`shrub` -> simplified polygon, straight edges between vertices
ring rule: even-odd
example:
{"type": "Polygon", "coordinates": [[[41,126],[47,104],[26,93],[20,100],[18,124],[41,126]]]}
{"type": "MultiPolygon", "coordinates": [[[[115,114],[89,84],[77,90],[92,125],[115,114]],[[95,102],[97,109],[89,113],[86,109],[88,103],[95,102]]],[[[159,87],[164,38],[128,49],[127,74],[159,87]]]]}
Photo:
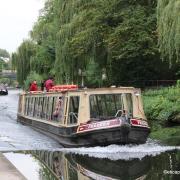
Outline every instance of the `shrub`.
{"type": "Polygon", "coordinates": [[[156,130],[167,125],[168,122],[173,122],[173,118],[178,116],[179,113],[180,115],[180,87],[179,87],[175,86],[177,87],[165,88],[158,90],[149,90],[144,92],[143,95],[144,107],[145,113],[147,117],[150,121],[150,123],[153,129],[156,130]]]}
{"type": "Polygon", "coordinates": [[[0,84],[3,83],[4,84],[8,84],[8,86],[11,82],[11,79],[7,78],[1,78],[0,80],[0,84]]]}
{"type": "Polygon", "coordinates": [[[177,80],[177,82],[176,86],[180,88],[180,80],[177,80]]]}

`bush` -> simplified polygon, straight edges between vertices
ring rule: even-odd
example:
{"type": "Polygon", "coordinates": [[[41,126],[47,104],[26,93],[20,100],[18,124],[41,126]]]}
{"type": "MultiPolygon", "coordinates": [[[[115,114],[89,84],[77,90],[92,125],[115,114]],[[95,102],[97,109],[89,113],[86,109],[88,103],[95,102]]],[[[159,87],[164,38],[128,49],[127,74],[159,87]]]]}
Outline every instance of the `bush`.
{"type": "Polygon", "coordinates": [[[156,130],[160,128],[164,127],[170,122],[178,122],[178,120],[174,120],[180,113],[180,87],[179,87],[175,86],[177,87],[165,88],[158,90],[149,90],[144,92],[143,95],[144,107],[145,113],[150,122],[151,125],[153,130],[156,130]]]}
{"type": "Polygon", "coordinates": [[[180,88],[180,80],[177,80],[177,82],[176,86],[180,88]]]}
{"type": "Polygon", "coordinates": [[[3,83],[4,84],[8,84],[9,85],[11,81],[9,78],[1,78],[0,80],[0,84],[3,83]]]}

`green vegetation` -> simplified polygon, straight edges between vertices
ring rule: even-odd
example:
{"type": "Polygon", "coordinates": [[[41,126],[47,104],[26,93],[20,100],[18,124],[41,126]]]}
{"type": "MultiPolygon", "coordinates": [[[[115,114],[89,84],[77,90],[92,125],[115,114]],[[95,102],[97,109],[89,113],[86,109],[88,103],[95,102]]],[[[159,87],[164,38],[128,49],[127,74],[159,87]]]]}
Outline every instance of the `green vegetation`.
{"type": "Polygon", "coordinates": [[[180,63],[180,1],[178,0],[158,0],[157,11],[158,28],[159,44],[160,50],[163,58],[167,58],[170,62],[172,65],[173,61],[179,61],[180,63]]]}
{"type": "Polygon", "coordinates": [[[7,85],[11,84],[11,79],[7,78],[0,78],[0,85],[1,83],[4,84],[9,84],[7,85]]]}
{"type": "Polygon", "coordinates": [[[49,75],[55,75],[56,83],[70,83],[81,84],[82,75],[85,81],[85,85],[92,86],[105,86],[114,84],[119,85],[128,85],[121,82],[158,79],[173,79],[179,77],[179,70],[180,64],[174,62],[169,69],[169,63],[165,61],[161,61],[157,43],[157,27],[156,12],[157,0],[77,0],[47,0],[39,18],[35,24],[31,32],[31,39],[23,42],[18,49],[12,56],[12,61],[13,67],[17,69],[17,77],[20,84],[22,85],[30,72],[32,71],[40,74],[44,79],[49,75]]]}
{"type": "Polygon", "coordinates": [[[14,87],[16,86],[16,80],[10,79],[12,78],[8,78],[2,77],[4,78],[0,78],[0,84],[4,84],[5,86],[5,84],[9,86],[14,87]]]}
{"type": "Polygon", "coordinates": [[[1,73],[3,69],[8,70],[6,69],[10,69],[10,63],[9,62],[5,62],[5,59],[9,59],[10,57],[9,53],[4,49],[0,49],[0,71],[1,73]]]}
{"type": "Polygon", "coordinates": [[[163,88],[159,90],[151,90],[145,91],[143,94],[144,106],[145,113],[149,121],[152,128],[152,130],[151,137],[159,139],[165,142],[166,143],[171,143],[175,144],[179,143],[178,137],[180,140],[180,130],[179,126],[180,122],[180,91],[179,80],[176,87],[167,88],[163,88]]]}
{"type": "Polygon", "coordinates": [[[12,67],[14,70],[16,66],[17,72],[17,79],[20,85],[23,85],[25,80],[26,80],[27,76],[29,75],[31,71],[30,70],[31,64],[30,64],[33,53],[34,55],[35,50],[35,46],[33,42],[28,40],[24,41],[23,42],[19,47],[17,53],[13,53],[12,56],[12,67]]]}
{"type": "Polygon", "coordinates": [[[178,126],[174,127],[172,127],[160,129],[156,131],[154,131],[150,134],[150,138],[157,139],[166,144],[171,145],[175,145],[179,146],[180,144],[180,127],[178,126]]]}
{"type": "Polygon", "coordinates": [[[2,57],[6,58],[10,58],[10,56],[8,52],[4,49],[0,49],[0,59],[2,57]]]}

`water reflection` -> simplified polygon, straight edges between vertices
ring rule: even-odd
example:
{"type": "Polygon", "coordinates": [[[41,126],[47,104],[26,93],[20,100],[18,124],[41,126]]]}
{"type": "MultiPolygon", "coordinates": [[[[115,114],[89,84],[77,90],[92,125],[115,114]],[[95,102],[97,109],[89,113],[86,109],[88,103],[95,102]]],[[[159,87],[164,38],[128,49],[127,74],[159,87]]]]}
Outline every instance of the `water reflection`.
{"type": "Polygon", "coordinates": [[[27,151],[23,153],[30,154],[37,160],[42,164],[39,172],[41,179],[46,180],[58,179],[69,180],[85,180],[87,179],[104,180],[125,179],[123,180],[132,179],[170,179],[175,180],[173,179],[178,179],[179,175],[175,174],[169,174],[165,173],[165,170],[170,171],[170,170],[175,171],[180,171],[180,151],[176,150],[174,151],[164,152],[159,155],[155,156],[147,156],[141,159],[136,158],[129,160],[118,160],[114,161],[106,158],[100,159],[102,158],[89,157],[88,155],[84,155],[69,153],[67,154],[62,152],[56,151],[52,152],[48,151],[27,151]]]}

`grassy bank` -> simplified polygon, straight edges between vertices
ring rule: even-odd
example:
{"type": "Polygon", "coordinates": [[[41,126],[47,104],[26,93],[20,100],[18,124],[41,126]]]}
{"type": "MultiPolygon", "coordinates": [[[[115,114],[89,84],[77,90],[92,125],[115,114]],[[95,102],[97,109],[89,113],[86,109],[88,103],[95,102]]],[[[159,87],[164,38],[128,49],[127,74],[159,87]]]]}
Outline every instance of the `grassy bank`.
{"type": "Polygon", "coordinates": [[[180,146],[180,126],[174,126],[176,127],[162,128],[161,129],[154,131],[152,131],[150,135],[150,138],[155,139],[157,139],[166,144],[171,145],[175,145],[180,146]]]}
{"type": "Polygon", "coordinates": [[[148,90],[143,93],[144,108],[145,112],[146,115],[149,121],[151,127],[151,131],[152,131],[150,135],[151,138],[160,140],[165,143],[172,145],[180,145],[180,87],[176,85],[176,87],[167,88],[163,88],[158,90],[148,90]]]}

